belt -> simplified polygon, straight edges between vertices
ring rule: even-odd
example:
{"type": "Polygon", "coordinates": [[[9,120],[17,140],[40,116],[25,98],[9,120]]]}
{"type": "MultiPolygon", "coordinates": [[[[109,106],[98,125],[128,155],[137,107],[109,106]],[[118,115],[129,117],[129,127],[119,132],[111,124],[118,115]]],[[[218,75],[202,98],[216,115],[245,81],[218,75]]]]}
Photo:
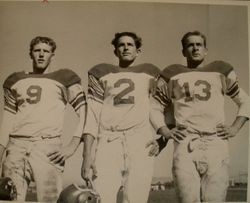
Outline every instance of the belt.
{"type": "Polygon", "coordinates": [[[192,130],[194,129],[191,130],[187,129],[187,132],[190,133],[199,135],[201,137],[208,136],[212,136],[217,134],[217,132],[208,132],[204,131],[192,130]]]}
{"type": "Polygon", "coordinates": [[[47,135],[35,136],[35,137],[24,135],[11,135],[8,137],[12,138],[24,140],[31,141],[35,141],[47,139],[51,139],[56,138],[61,136],[62,135],[51,136],[47,135]]]}

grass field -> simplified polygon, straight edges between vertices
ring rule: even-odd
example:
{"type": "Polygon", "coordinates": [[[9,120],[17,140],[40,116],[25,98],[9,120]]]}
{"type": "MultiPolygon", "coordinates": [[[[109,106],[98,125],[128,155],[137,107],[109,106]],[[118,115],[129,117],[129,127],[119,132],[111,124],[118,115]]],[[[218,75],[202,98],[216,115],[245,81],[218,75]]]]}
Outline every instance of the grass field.
{"type": "MultiPolygon", "coordinates": [[[[151,191],[149,197],[148,203],[164,203],[168,202],[173,203],[178,203],[175,193],[175,190],[173,189],[167,189],[164,191],[151,191]]],[[[229,202],[246,202],[247,200],[247,189],[245,188],[232,188],[228,189],[226,201],[229,202]]],[[[27,201],[36,201],[36,197],[35,193],[29,193],[27,197],[27,201]]],[[[118,198],[118,203],[121,203],[120,198],[121,200],[121,196],[119,193],[118,198]]]]}

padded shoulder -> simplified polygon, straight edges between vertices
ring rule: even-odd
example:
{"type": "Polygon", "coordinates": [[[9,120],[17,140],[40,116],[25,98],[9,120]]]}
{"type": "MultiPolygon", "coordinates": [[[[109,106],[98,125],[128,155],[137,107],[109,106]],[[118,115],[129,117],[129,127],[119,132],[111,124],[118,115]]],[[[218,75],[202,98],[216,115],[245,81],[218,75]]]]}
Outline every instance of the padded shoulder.
{"type": "Polygon", "coordinates": [[[8,89],[10,88],[17,82],[21,79],[25,78],[25,74],[23,70],[22,72],[15,72],[8,76],[4,82],[3,85],[4,88],[8,88],[8,89]]]}
{"type": "Polygon", "coordinates": [[[205,70],[211,72],[218,72],[226,76],[233,70],[233,66],[228,63],[227,63],[223,61],[215,61],[211,63],[207,65],[206,64],[205,70]]]}
{"type": "Polygon", "coordinates": [[[107,74],[115,72],[117,72],[118,67],[111,64],[102,63],[100,64],[99,64],[91,68],[88,72],[90,74],[99,79],[107,74]]]}
{"type": "Polygon", "coordinates": [[[171,78],[178,74],[186,72],[187,72],[191,71],[185,66],[180,64],[173,64],[171,65],[170,65],[163,69],[163,71],[159,74],[167,81],[171,80],[169,79],[171,78]]]}
{"type": "Polygon", "coordinates": [[[69,69],[61,69],[52,73],[50,74],[52,75],[48,75],[48,78],[53,79],[61,83],[65,86],[68,87],[75,84],[79,83],[80,85],[81,81],[81,80],[79,76],[73,71],[69,69]]]}
{"type": "Polygon", "coordinates": [[[134,67],[133,66],[133,70],[136,72],[142,72],[152,76],[155,77],[160,73],[160,69],[156,66],[150,63],[145,63],[143,64],[138,65],[134,67]]]}

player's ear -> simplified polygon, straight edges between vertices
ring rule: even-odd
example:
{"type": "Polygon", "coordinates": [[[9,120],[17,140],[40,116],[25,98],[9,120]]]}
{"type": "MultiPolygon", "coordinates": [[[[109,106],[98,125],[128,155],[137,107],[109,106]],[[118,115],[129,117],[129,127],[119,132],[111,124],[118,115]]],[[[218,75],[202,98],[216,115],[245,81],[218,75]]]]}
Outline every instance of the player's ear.
{"type": "Polygon", "coordinates": [[[55,53],[51,53],[53,54],[51,55],[50,60],[54,60],[53,59],[55,55],[55,53]]]}
{"type": "Polygon", "coordinates": [[[208,54],[208,50],[205,46],[205,50],[204,55],[206,56],[208,54]]]}
{"type": "Polygon", "coordinates": [[[182,53],[185,58],[186,56],[186,54],[185,49],[182,49],[182,53]]]}
{"type": "Polygon", "coordinates": [[[139,47],[136,52],[137,54],[136,53],[137,57],[141,52],[141,49],[139,47]]]}
{"type": "Polygon", "coordinates": [[[29,52],[29,55],[32,60],[33,58],[32,52],[29,52]]]}
{"type": "Polygon", "coordinates": [[[113,51],[115,55],[116,57],[117,55],[117,50],[115,48],[114,51],[113,51]]]}

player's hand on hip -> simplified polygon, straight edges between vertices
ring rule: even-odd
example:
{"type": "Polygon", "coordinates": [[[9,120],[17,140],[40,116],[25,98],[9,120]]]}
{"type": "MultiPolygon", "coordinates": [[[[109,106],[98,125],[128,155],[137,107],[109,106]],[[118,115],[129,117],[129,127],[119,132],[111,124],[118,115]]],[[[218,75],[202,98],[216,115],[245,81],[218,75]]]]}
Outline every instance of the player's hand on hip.
{"type": "Polygon", "coordinates": [[[146,143],[146,148],[150,147],[148,155],[152,157],[152,156],[156,156],[160,153],[159,146],[156,140],[154,139],[150,140],[150,141],[146,143]]]}
{"type": "Polygon", "coordinates": [[[47,155],[51,162],[55,163],[53,164],[57,164],[64,165],[65,164],[65,160],[69,158],[74,152],[75,151],[70,148],[72,147],[66,146],[63,147],[59,149],[55,149],[47,154],[47,155]]]}
{"type": "Polygon", "coordinates": [[[233,126],[218,125],[217,128],[217,136],[220,137],[220,138],[225,140],[233,137],[237,134],[238,130],[238,128],[233,126]]]}

